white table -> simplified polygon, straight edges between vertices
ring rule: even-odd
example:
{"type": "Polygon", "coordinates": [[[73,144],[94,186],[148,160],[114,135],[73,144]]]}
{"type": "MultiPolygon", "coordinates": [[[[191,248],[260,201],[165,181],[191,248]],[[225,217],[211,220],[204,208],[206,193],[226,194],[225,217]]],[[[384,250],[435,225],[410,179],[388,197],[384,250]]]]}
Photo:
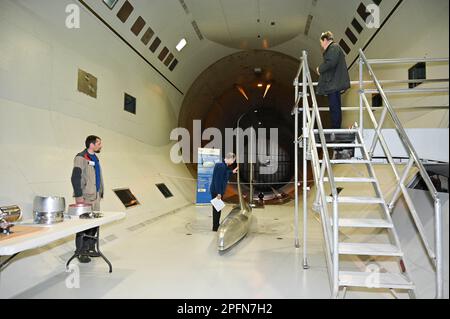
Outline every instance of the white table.
{"type": "MultiPolygon", "coordinates": [[[[101,218],[85,219],[80,219],[76,216],[69,219],[66,215],[63,222],[51,225],[34,225],[32,226],[42,228],[41,231],[13,238],[0,241],[0,256],[12,256],[4,262],[0,264],[0,270],[12,260],[18,254],[24,251],[41,247],[58,240],[80,232],[114,222],[125,218],[126,214],[123,212],[100,212],[104,216],[101,218]]],[[[99,232],[97,232],[97,248],[100,255],[110,266],[110,272],[112,272],[112,267],[110,263],[103,254],[99,251],[99,232]]],[[[32,224],[32,220],[21,223],[25,226],[31,226],[32,224]]],[[[67,265],[77,256],[76,254],[68,261],[67,265]]],[[[15,231],[13,227],[11,231],[15,231]]]]}

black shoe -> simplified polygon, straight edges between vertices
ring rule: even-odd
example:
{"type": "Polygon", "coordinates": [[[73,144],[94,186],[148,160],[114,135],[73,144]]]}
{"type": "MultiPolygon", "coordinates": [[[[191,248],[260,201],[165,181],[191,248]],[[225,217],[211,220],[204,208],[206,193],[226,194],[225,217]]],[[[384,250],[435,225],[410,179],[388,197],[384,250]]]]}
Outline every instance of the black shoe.
{"type": "Polygon", "coordinates": [[[88,256],[90,257],[97,258],[95,257],[100,257],[100,253],[94,250],[89,250],[87,253],[88,256]]]}
{"type": "Polygon", "coordinates": [[[82,263],[87,263],[91,262],[91,259],[86,255],[79,255],[78,258],[79,262],[82,263]]]}

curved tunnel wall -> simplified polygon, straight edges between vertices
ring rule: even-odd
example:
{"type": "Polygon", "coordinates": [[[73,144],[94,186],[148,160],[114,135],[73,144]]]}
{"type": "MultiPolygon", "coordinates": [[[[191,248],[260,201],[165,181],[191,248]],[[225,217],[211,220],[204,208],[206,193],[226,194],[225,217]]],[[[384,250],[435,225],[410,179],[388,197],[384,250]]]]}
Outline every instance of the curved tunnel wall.
{"type": "MultiPolygon", "coordinates": [[[[46,6],[31,12],[15,1],[0,1],[0,122],[0,206],[17,204],[22,210],[25,218],[31,218],[33,197],[37,195],[64,196],[67,204],[72,203],[72,188],[70,180],[74,156],[84,148],[84,140],[90,133],[102,137],[104,145],[100,158],[104,175],[106,191],[100,208],[106,211],[125,211],[124,206],[113,192],[115,188],[129,187],[142,205],[127,211],[127,218],[119,223],[102,228],[102,236],[125,237],[136,224],[194,203],[195,183],[175,179],[169,176],[190,176],[184,165],[174,165],[169,158],[169,133],[176,124],[176,117],[173,113],[173,104],[181,103],[178,94],[165,84],[156,73],[147,66],[94,18],[82,11],[81,18],[83,27],[78,30],[65,29],[61,15],[69,1],[53,1],[52,11],[46,6]],[[77,91],[77,73],[79,67],[98,77],[98,97],[94,99],[77,91]],[[137,116],[123,111],[124,92],[131,94],[137,98],[137,116]],[[165,183],[175,196],[166,200],[154,184],[165,183]]],[[[14,265],[2,271],[0,286],[0,298],[11,297],[64,271],[64,261],[74,248],[73,238],[68,237],[51,245],[24,253],[14,260],[14,265]]]]}

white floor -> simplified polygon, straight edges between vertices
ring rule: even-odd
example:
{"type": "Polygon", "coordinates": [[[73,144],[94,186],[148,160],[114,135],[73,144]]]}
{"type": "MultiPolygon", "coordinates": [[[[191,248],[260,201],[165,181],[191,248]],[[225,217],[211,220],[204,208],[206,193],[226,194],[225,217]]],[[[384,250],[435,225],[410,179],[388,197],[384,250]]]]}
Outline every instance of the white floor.
{"type": "MultiPolygon", "coordinates": [[[[210,231],[212,220],[209,208],[192,206],[177,213],[165,217],[136,231],[133,235],[107,244],[103,251],[113,264],[113,274],[108,274],[106,263],[96,258],[93,263],[80,265],[79,270],[80,275],[79,288],[68,288],[67,282],[76,277],[74,273],[70,274],[63,271],[58,275],[15,297],[18,298],[203,298],[212,299],[245,298],[330,298],[328,277],[322,245],[322,233],[320,224],[314,217],[310,216],[309,258],[310,270],[302,270],[302,249],[294,248],[293,203],[283,206],[268,206],[264,209],[255,209],[252,229],[249,235],[236,246],[224,254],[219,254],[216,249],[214,233],[210,231]]],[[[347,294],[347,298],[394,298],[389,292],[352,291],[347,294]]],[[[224,215],[231,210],[231,206],[227,206],[224,215]]]]}

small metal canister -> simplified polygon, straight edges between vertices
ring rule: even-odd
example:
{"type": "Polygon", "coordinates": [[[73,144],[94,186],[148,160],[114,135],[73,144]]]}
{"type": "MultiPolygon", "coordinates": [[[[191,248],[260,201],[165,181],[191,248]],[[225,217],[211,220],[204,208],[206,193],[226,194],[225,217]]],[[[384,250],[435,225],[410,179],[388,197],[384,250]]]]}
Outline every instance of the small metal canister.
{"type": "Polygon", "coordinates": [[[22,214],[21,209],[16,205],[12,205],[14,206],[10,206],[0,207],[0,220],[3,220],[10,223],[16,222],[22,218],[22,214]]]}

